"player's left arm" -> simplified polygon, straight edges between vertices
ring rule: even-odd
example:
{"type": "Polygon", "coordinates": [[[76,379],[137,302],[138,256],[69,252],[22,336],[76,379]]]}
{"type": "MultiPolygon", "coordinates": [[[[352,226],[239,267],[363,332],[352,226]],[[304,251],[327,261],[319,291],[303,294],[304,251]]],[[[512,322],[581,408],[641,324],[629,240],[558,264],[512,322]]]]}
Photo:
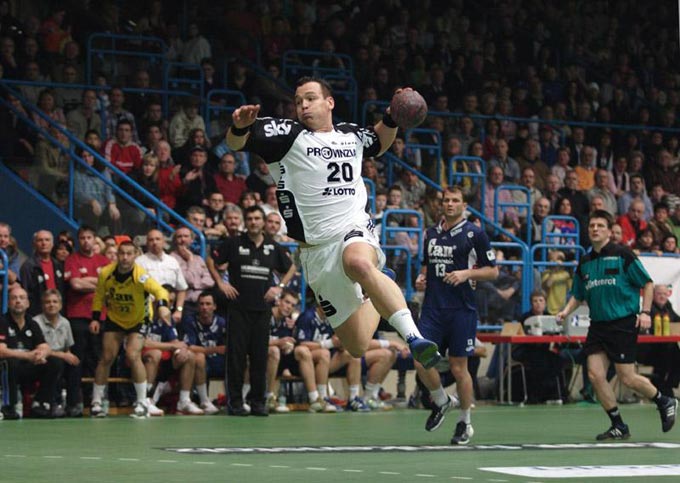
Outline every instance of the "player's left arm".
{"type": "Polygon", "coordinates": [[[477,267],[454,271],[447,273],[443,278],[444,282],[452,284],[456,286],[469,280],[478,281],[489,281],[496,280],[499,276],[499,270],[495,263],[495,254],[485,233],[479,232],[475,237],[474,249],[477,255],[477,267]]]}
{"type": "Polygon", "coordinates": [[[169,306],[169,295],[166,289],[163,287],[151,277],[145,274],[140,277],[140,280],[143,284],[144,290],[154,296],[157,302],[158,310],[158,315],[161,320],[168,325],[172,325],[171,314],[172,316],[169,306]]]}
{"type": "Polygon", "coordinates": [[[390,127],[384,124],[381,119],[373,128],[375,132],[378,137],[380,144],[380,150],[377,156],[381,155],[388,150],[396,138],[398,127],[390,127]]]}

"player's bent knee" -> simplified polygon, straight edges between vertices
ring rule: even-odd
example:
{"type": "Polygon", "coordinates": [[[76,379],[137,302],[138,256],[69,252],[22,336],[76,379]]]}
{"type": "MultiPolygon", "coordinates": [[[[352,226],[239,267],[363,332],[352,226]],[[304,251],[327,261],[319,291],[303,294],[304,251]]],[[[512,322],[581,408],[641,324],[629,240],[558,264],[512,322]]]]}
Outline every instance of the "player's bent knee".
{"type": "Polygon", "coordinates": [[[312,357],[311,352],[308,347],[304,346],[297,346],[294,350],[294,355],[296,360],[300,361],[305,360],[311,360],[312,357]]]}
{"type": "Polygon", "coordinates": [[[376,268],[372,262],[365,258],[353,255],[346,257],[343,261],[344,269],[348,276],[353,280],[358,281],[367,278],[376,268]]]}

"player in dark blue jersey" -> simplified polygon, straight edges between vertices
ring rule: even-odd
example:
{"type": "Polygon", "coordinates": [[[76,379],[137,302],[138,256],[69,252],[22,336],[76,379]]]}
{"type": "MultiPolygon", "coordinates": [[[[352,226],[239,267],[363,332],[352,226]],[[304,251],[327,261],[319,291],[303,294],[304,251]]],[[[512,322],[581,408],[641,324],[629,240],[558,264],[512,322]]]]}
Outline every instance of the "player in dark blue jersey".
{"type": "Polygon", "coordinates": [[[195,354],[196,360],[196,370],[195,383],[201,402],[200,407],[208,414],[214,414],[212,405],[207,395],[207,379],[214,377],[225,377],[225,352],[226,324],[225,319],[215,313],[217,307],[212,292],[204,291],[198,296],[198,312],[182,323],[184,334],[183,340],[195,354]]]}
{"type": "MultiPolygon", "coordinates": [[[[473,356],[478,316],[474,298],[474,285],[476,281],[496,279],[499,274],[488,238],[483,229],[465,219],[464,213],[467,206],[460,187],[447,187],[443,195],[444,217],[438,224],[428,229],[425,238],[422,270],[416,281],[416,288],[426,291],[419,326],[424,337],[437,343],[440,348],[448,348],[450,368],[456,380],[461,407],[461,415],[452,438],[451,444],[467,444],[474,431],[470,422],[470,408],[473,397],[473,384],[468,368],[468,357],[473,356]]],[[[433,431],[441,425],[447,411],[453,407],[454,399],[445,392],[436,368],[426,369],[416,363],[418,375],[430,391],[435,406],[426,423],[426,430],[433,431]]]]}

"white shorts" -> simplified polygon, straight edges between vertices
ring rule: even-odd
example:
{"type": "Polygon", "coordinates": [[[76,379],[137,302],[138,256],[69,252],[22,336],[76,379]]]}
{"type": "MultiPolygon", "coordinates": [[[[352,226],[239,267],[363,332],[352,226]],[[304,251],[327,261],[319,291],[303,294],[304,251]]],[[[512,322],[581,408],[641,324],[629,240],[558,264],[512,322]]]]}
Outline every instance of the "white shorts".
{"type": "Polygon", "coordinates": [[[345,248],[352,243],[359,242],[367,243],[375,248],[378,259],[378,269],[382,269],[385,263],[385,256],[372,229],[365,227],[355,227],[345,235],[343,239],[326,244],[300,249],[300,259],[307,283],[313,290],[318,303],[324,311],[332,327],[336,328],[346,321],[362,304],[364,300],[361,286],[357,283],[352,281],[344,272],[342,257],[345,248]]]}

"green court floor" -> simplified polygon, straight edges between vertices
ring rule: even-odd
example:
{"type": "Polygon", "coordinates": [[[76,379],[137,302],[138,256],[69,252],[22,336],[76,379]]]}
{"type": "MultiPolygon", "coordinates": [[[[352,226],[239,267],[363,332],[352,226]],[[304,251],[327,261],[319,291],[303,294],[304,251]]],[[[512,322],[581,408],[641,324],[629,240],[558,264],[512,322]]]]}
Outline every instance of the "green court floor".
{"type": "MultiPolygon", "coordinates": [[[[260,418],[166,416],[158,419],[137,420],[122,416],[105,419],[0,421],[0,482],[270,482],[409,482],[462,481],[505,482],[572,481],[621,481],[618,477],[550,478],[555,472],[552,467],[601,466],[600,474],[608,475],[612,465],[678,465],[661,467],[661,471],[680,469],[680,427],[667,434],[661,433],[658,415],[652,404],[622,406],[622,412],[634,436],[625,443],[606,448],[595,445],[594,435],[607,427],[606,415],[596,406],[582,407],[576,405],[513,407],[483,406],[473,411],[475,434],[472,447],[453,448],[448,444],[457,416],[453,411],[438,432],[428,433],[422,428],[428,413],[423,410],[400,410],[367,414],[345,413],[333,415],[298,413],[260,418]],[[538,467],[546,477],[516,475],[479,469],[501,467],[538,467]]],[[[679,473],[674,476],[641,476],[628,478],[623,481],[680,481],[679,473]]]]}

